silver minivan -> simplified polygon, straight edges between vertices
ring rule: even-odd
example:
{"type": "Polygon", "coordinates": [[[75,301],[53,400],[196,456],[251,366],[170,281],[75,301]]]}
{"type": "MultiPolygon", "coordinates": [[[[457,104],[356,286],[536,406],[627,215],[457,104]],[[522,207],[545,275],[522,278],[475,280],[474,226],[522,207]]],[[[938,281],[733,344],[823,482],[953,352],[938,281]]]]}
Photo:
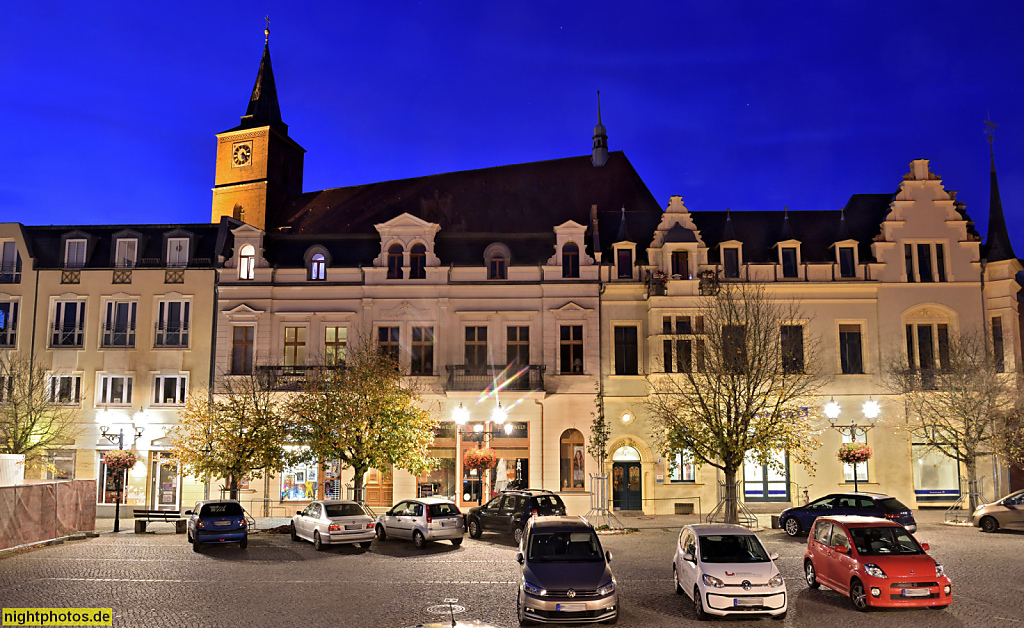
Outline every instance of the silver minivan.
{"type": "Polygon", "coordinates": [[[441,498],[428,497],[401,501],[385,513],[378,517],[375,530],[377,539],[383,541],[389,538],[412,540],[416,548],[423,549],[428,541],[449,540],[455,546],[461,545],[465,531],[464,517],[454,502],[441,498]]]}

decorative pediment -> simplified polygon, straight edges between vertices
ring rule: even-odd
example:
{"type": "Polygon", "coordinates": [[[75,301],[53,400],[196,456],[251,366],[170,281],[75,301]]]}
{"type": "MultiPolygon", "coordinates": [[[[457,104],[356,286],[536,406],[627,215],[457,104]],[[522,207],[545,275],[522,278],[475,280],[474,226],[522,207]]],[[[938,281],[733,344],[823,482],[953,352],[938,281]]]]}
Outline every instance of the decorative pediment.
{"type": "Polygon", "coordinates": [[[593,312],[594,308],[587,308],[580,305],[573,301],[570,301],[565,304],[557,308],[551,308],[549,311],[553,313],[580,313],[593,312]]]}
{"type": "Polygon", "coordinates": [[[440,265],[440,260],[436,257],[434,243],[435,237],[440,228],[439,224],[427,221],[405,212],[388,221],[374,225],[381,237],[381,246],[380,253],[374,261],[374,265],[378,267],[387,267],[388,253],[396,245],[401,247],[404,256],[403,261],[403,266],[408,266],[408,257],[410,250],[413,246],[420,245],[425,249],[426,267],[435,267],[440,265]]]}
{"type": "Polygon", "coordinates": [[[586,266],[591,265],[595,262],[592,257],[586,254],[586,226],[570,220],[554,227],[554,231],[556,236],[555,251],[551,258],[548,259],[547,264],[556,266],[562,264],[562,257],[563,247],[567,244],[572,243],[578,247],[579,261],[580,266],[586,266]]]}
{"type": "Polygon", "coordinates": [[[252,308],[245,304],[240,304],[234,308],[221,312],[231,321],[237,322],[240,321],[245,321],[254,322],[265,312],[263,311],[252,308]]]}
{"type": "Polygon", "coordinates": [[[426,320],[432,317],[432,312],[426,309],[420,308],[407,301],[403,301],[391,309],[384,309],[380,311],[381,319],[386,320],[426,320]]]}

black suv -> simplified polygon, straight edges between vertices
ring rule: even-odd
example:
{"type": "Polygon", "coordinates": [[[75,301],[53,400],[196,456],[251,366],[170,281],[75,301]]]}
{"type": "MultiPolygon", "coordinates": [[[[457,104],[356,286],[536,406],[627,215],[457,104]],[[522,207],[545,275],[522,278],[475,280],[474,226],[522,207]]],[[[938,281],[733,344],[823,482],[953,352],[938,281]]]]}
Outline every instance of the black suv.
{"type": "Polygon", "coordinates": [[[565,506],[559,496],[548,490],[522,489],[505,491],[492,499],[484,505],[471,508],[466,515],[467,526],[470,537],[476,539],[486,530],[513,535],[517,546],[521,541],[524,528],[532,516],[562,516],[566,514],[565,506]]]}

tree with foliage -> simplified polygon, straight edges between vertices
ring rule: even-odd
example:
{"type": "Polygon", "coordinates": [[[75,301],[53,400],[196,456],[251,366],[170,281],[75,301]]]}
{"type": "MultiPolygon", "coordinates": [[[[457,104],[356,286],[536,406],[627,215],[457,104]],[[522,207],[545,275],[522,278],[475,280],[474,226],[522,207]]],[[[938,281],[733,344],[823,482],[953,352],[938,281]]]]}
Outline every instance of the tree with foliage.
{"type": "Polygon", "coordinates": [[[303,389],[291,400],[290,409],[293,419],[293,439],[306,446],[298,455],[308,461],[336,460],[354,471],[353,482],[357,496],[362,494],[364,475],[371,469],[386,469],[392,465],[416,475],[436,467],[438,462],[427,455],[439,422],[435,416],[415,404],[420,399],[415,391],[403,385],[398,363],[370,340],[349,348],[345,363],[309,369],[303,389]]]}
{"type": "Polygon", "coordinates": [[[919,368],[908,368],[907,357],[895,354],[886,363],[886,385],[893,392],[902,396],[906,411],[906,424],[897,426],[910,432],[914,442],[925,443],[929,450],[937,451],[963,465],[969,487],[969,507],[972,511],[977,505],[976,482],[978,478],[978,464],[981,459],[995,457],[1009,463],[1024,464],[1024,451],[1016,440],[1014,427],[1024,407],[1019,373],[1004,372],[1004,367],[987,348],[983,335],[975,330],[959,334],[944,333],[939,339],[937,355],[918,359],[919,368]]]}
{"type": "Polygon", "coordinates": [[[173,456],[178,460],[185,472],[198,476],[222,477],[227,481],[230,499],[238,499],[238,483],[243,477],[260,478],[265,473],[282,470],[288,458],[288,418],[272,385],[268,371],[257,367],[248,375],[225,375],[218,381],[214,394],[191,394],[181,414],[181,420],[172,433],[173,456]]]}
{"type": "Polygon", "coordinates": [[[811,470],[815,469],[811,454],[821,444],[816,437],[814,396],[828,380],[819,364],[819,340],[806,334],[806,326],[795,322],[808,320],[795,301],[770,298],[762,285],[728,283],[702,302],[690,336],[666,342],[679,342],[675,350],[688,356],[661,372],[647,376],[651,391],[646,404],[654,429],[652,435],[664,453],[685,451],[694,463],[719,468],[725,476],[725,521],[738,522],[737,476],[747,456],[762,464],[774,465],[773,453],[785,449],[791,458],[811,470]]]}
{"type": "Polygon", "coordinates": [[[27,460],[40,458],[45,450],[59,447],[74,439],[78,432],[76,424],[81,412],[73,391],[51,390],[51,384],[46,370],[40,366],[32,364],[27,357],[16,354],[7,354],[0,362],[0,453],[24,454],[27,460]],[[67,399],[61,396],[67,391],[67,399]]]}

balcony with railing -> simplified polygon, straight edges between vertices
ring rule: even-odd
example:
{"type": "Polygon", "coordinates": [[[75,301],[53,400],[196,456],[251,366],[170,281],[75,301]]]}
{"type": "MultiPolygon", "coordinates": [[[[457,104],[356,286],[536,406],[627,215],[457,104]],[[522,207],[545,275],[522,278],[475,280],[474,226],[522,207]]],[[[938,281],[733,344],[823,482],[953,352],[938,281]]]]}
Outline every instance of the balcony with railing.
{"type": "Polygon", "coordinates": [[[453,391],[481,391],[489,389],[497,389],[515,391],[538,391],[544,389],[543,374],[545,369],[545,365],[446,365],[447,374],[446,389],[453,391]]]}
{"type": "Polygon", "coordinates": [[[280,391],[300,391],[307,381],[311,373],[319,373],[323,371],[333,371],[343,369],[344,364],[329,366],[320,365],[314,366],[264,365],[257,366],[254,375],[258,386],[267,390],[280,391]]]}
{"type": "Polygon", "coordinates": [[[0,264],[0,283],[20,283],[21,281],[22,265],[20,261],[13,263],[6,263],[0,264]]]}
{"type": "Polygon", "coordinates": [[[187,347],[189,343],[189,327],[187,323],[158,323],[155,328],[154,343],[155,347],[187,347]]]}
{"type": "Polygon", "coordinates": [[[102,347],[120,347],[131,348],[135,347],[136,329],[134,325],[127,325],[117,324],[111,325],[105,324],[103,327],[102,347]]]}
{"type": "Polygon", "coordinates": [[[82,347],[84,333],[83,326],[79,324],[72,324],[70,325],[55,325],[51,332],[51,347],[82,347]]]}

